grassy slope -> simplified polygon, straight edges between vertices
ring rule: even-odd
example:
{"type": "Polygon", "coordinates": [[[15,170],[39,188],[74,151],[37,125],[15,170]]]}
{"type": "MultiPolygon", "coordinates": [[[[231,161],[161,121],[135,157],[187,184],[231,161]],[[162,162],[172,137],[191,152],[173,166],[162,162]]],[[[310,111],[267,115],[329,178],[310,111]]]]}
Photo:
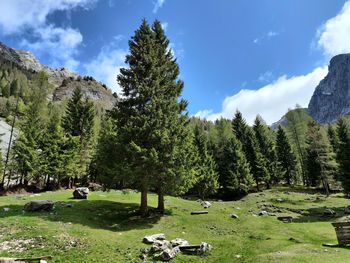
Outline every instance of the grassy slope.
{"type": "MultiPolygon", "coordinates": [[[[211,256],[202,258],[197,256],[179,255],[173,262],[348,262],[350,254],[350,249],[330,248],[326,249],[320,245],[325,242],[336,242],[336,237],[330,222],[344,220],[344,216],[331,219],[319,217],[325,206],[335,209],[339,216],[343,215],[342,208],[349,204],[349,200],[343,198],[338,194],[326,199],[315,200],[318,194],[309,194],[298,191],[283,194],[284,189],[276,189],[256,194],[252,194],[240,201],[219,203],[214,202],[207,215],[190,216],[190,211],[201,210],[200,204],[196,202],[172,197],[165,198],[169,215],[161,218],[143,220],[133,216],[132,211],[137,208],[139,193],[124,194],[119,191],[90,193],[89,200],[71,200],[71,191],[50,192],[37,196],[25,196],[25,201],[14,196],[0,197],[0,242],[13,239],[40,236],[45,238],[41,245],[37,244],[23,252],[0,252],[0,256],[27,256],[50,255],[54,256],[53,262],[138,262],[139,248],[148,247],[140,242],[145,234],[165,233],[168,239],[178,237],[186,239],[192,243],[207,242],[215,246],[211,256]],[[73,204],[73,208],[67,208],[57,203],[53,213],[22,214],[23,204],[33,199],[49,199],[73,204]],[[266,204],[268,209],[277,210],[269,205],[281,207],[283,214],[291,214],[298,217],[295,223],[287,224],[278,221],[275,216],[255,217],[249,210],[257,213],[261,204],[266,204]],[[240,217],[236,220],[229,217],[230,213],[235,213],[240,217]],[[4,212],[2,207],[11,207],[11,212],[4,212]],[[283,198],[286,202],[278,203],[276,198],[283,198]],[[288,212],[285,208],[291,208],[296,213],[288,212]],[[241,255],[240,259],[235,257],[241,255]]],[[[150,206],[156,206],[156,195],[149,195],[150,206]]]]}

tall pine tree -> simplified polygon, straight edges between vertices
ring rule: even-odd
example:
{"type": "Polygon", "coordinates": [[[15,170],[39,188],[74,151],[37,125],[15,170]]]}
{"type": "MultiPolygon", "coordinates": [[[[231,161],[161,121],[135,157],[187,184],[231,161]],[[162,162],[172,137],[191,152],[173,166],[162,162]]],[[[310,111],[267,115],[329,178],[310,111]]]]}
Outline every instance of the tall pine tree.
{"type": "Polygon", "coordinates": [[[339,166],[339,175],[338,177],[342,184],[345,194],[349,196],[350,192],[350,136],[349,125],[347,121],[343,118],[339,118],[337,121],[337,130],[338,142],[337,159],[339,166]]]}
{"type": "Polygon", "coordinates": [[[293,152],[288,138],[284,130],[281,126],[279,126],[277,131],[276,140],[276,149],[278,164],[281,171],[283,175],[283,178],[289,186],[292,182],[295,181],[296,165],[296,158],[293,152]]]}
{"type": "Polygon", "coordinates": [[[155,21],[151,28],[144,19],[140,27],[129,42],[130,53],[126,58],[126,62],[130,67],[121,69],[117,79],[122,89],[123,96],[118,102],[113,112],[113,117],[120,147],[123,147],[123,156],[119,160],[119,165],[128,168],[132,173],[141,191],[141,198],[140,211],[143,216],[147,215],[147,192],[150,186],[154,186],[158,192],[158,209],[164,213],[164,195],[168,189],[172,191],[179,189],[183,190],[191,185],[190,181],[193,179],[194,169],[190,164],[191,155],[186,154],[186,149],[191,143],[192,138],[188,126],[187,116],[183,114],[186,109],[187,102],[179,98],[183,88],[183,82],[178,80],[179,68],[169,46],[169,41],[166,37],[159,21],[155,21]]]}

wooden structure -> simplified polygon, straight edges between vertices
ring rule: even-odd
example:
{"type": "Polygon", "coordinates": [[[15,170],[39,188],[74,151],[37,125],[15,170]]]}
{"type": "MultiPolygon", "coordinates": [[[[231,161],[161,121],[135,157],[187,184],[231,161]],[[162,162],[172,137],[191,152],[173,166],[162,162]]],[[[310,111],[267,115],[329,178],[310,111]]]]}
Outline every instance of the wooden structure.
{"type": "Polygon", "coordinates": [[[208,214],[208,211],[195,211],[191,212],[191,215],[207,214],[208,214]]]}
{"type": "Polygon", "coordinates": [[[350,243],[350,222],[339,222],[337,223],[332,223],[332,224],[335,229],[336,234],[338,241],[338,245],[341,246],[349,245],[350,243]]]}

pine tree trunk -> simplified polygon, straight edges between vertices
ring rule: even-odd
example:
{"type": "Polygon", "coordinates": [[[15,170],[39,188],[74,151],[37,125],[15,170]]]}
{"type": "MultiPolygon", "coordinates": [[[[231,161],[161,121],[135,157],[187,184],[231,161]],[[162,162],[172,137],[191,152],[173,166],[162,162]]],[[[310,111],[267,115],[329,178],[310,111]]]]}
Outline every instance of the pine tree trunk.
{"type": "Polygon", "coordinates": [[[46,188],[49,189],[50,181],[50,175],[47,175],[46,188]]]}
{"type": "Polygon", "coordinates": [[[256,180],[256,185],[258,193],[260,191],[259,184],[258,180],[256,180]]]}
{"type": "Polygon", "coordinates": [[[158,192],[158,205],[157,209],[160,214],[164,214],[165,210],[164,199],[164,193],[162,187],[159,187],[158,192]]]}
{"type": "Polygon", "coordinates": [[[146,178],[145,177],[142,181],[141,188],[141,201],[139,211],[142,217],[147,217],[148,213],[147,192],[148,194],[148,182],[146,178]]]}

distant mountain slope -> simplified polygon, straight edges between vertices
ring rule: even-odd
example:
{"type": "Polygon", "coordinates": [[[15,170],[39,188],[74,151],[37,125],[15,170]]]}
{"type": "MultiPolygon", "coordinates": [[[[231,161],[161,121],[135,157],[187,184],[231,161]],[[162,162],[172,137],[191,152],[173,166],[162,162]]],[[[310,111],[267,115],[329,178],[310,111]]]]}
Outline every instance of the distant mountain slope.
{"type": "Polygon", "coordinates": [[[332,58],[330,62],[328,75],[324,78],[316,88],[308,106],[308,112],[318,123],[331,123],[335,121],[338,116],[347,115],[350,113],[350,54],[341,54],[332,58]]]}
{"type": "Polygon", "coordinates": [[[104,108],[108,109],[112,108],[116,100],[116,96],[113,95],[111,90],[104,85],[98,82],[91,77],[83,77],[77,74],[71,72],[64,68],[54,69],[40,63],[31,52],[18,50],[8,47],[0,42],[0,70],[3,62],[10,62],[25,70],[33,72],[44,71],[48,74],[49,81],[54,87],[54,91],[51,97],[54,101],[63,99],[66,97],[70,97],[75,87],[81,87],[83,94],[87,97],[99,103],[104,108]]]}

